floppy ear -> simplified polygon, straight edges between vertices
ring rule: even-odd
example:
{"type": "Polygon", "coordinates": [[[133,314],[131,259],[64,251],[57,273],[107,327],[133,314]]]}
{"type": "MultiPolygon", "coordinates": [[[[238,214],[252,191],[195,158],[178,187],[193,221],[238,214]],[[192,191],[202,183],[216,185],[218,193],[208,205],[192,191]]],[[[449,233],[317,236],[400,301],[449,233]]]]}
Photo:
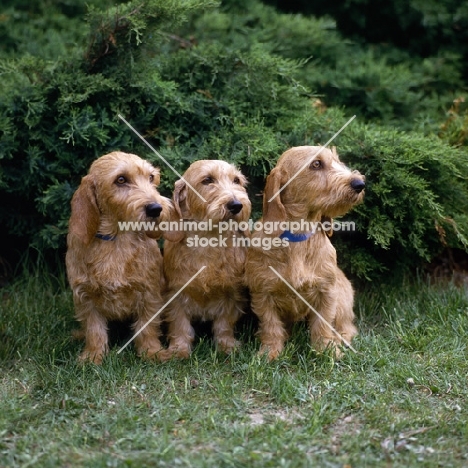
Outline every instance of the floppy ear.
{"type": "MultiPolygon", "coordinates": [[[[185,237],[184,231],[174,230],[176,231],[166,230],[162,233],[163,239],[176,243],[182,241],[185,237]]],[[[179,205],[176,209],[174,201],[168,200],[168,203],[170,215],[170,222],[174,221],[178,222],[182,217],[179,205]]]]}
{"type": "Polygon", "coordinates": [[[278,222],[286,221],[286,214],[285,209],[281,201],[281,194],[277,194],[281,187],[282,179],[283,179],[281,170],[277,168],[274,168],[267,178],[263,198],[263,221],[278,222]],[[269,200],[274,196],[274,197],[270,202],[269,200]]]}
{"type": "Polygon", "coordinates": [[[182,214],[181,203],[186,199],[187,193],[187,187],[185,182],[182,178],[175,182],[175,188],[173,194],[173,198],[174,208],[179,218],[183,218],[182,214]]]}
{"type": "Polygon", "coordinates": [[[90,175],[86,175],[82,180],[80,185],[73,196],[71,203],[71,216],[69,222],[69,233],[75,236],[82,241],[85,245],[89,245],[93,239],[99,227],[100,215],[96,199],[94,179],[90,175]]]}

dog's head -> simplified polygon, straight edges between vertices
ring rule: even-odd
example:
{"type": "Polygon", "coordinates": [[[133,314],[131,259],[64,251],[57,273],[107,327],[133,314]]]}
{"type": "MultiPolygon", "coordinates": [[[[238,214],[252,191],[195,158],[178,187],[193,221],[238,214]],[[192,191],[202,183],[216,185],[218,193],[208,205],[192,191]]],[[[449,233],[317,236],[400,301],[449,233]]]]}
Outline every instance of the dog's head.
{"type": "Polygon", "coordinates": [[[275,168],[271,172],[267,179],[264,195],[263,206],[263,217],[264,221],[316,220],[323,218],[331,218],[345,214],[354,206],[362,202],[364,195],[365,177],[357,171],[352,171],[341,162],[334,148],[330,149],[318,146],[303,146],[290,148],[280,157],[275,168]]]}
{"type": "Polygon", "coordinates": [[[181,179],[176,182],[173,198],[175,207],[180,213],[181,218],[202,221],[210,220],[219,221],[233,219],[238,222],[249,220],[251,209],[251,204],[246,191],[247,180],[243,174],[231,164],[220,160],[201,160],[192,163],[181,179]]]}
{"type": "MultiPolygon", "coordinates": [[[[73,196],[71,205],[72,211],[69,226],[69,233],[79,238],[84,244],[88,245],[98,233],[111,236],[118,235],[120,229],[119,222],[154,222],[155,226],[162,220],[173,219],[175,211],[172,202],[158,193],[157,186],[160,181],[160,171],[148,162],[133,154],[118,152],[112,152],[94,161],[90,168],[89,173],[83,178],[79,187],[73,196]]],[[[156,234],[152,237],[161,236],[156,234]]]]}

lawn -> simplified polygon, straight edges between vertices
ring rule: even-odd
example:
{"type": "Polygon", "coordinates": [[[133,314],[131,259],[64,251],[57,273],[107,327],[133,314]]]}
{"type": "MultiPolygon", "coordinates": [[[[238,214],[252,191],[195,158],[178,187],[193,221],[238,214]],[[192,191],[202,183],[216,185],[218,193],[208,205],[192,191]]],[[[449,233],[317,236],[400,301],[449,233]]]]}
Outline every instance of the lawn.
{"type": "Polygon", "coordinates": [[[118,355],[118,339],[103,366],[78,365],[76,359],[82,344],[71,339],[74,323],[71,295],[63,275],[55,276],[43,273],[28,273],[0,291],[2,298],[0,316],[0,357],[2,369],[0,388],[0,466],[101,467],[117,466],[206,467],[400,467],[468,466],[467,345],[468,319],[468,291],[451,285],[431,286],[421,279],[395,287],[378,284],[357,292],[356,310],[360,334],[353,344],[358,352],[347,351],[341,361],[335,362],[330,354],[317,355],[308,345],[305,327],[298,325],[281,358],[271,364],[257,355],[254,320],[245,319],[239,328],[242,350],[228,357],[216,352],[206,328],[198,327],[200,337],[190,360],[161,364],[139,360],[131,346],[118,355]]]}

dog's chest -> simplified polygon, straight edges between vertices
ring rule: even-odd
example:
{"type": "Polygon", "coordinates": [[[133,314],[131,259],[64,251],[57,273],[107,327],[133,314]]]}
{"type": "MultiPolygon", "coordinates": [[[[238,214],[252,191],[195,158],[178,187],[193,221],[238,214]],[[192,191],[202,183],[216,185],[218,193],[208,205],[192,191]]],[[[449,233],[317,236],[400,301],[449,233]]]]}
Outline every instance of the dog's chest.
{"type": "Polygon", "coordinates": [[[162,258],[158,248],[156,242],[137,242],[133,243],[113,241],[106,241],[113,244],[104,244],[94,250],[87,263],[89,284],[93,287],[103,291],[103,294],[118,295],[124,295],[131,294],[131,291],[144,291],[151,284],[160,280],[162,265],[162,258]]]}
{"type": "Polygon", "coordinates": [[[334,248],[330,245],[325,245],[325,247],[318,248],[312,241],[303,246],[299,243],[291,245],[288,258],[287,267],[287,277],[289,277],[292,284],[295,288],[304,289],[312,287],[320,288],[325,283],[327,284],[334,280],[335,276],[336,262],[336,256],[334,248]]]}
{"type": "Polygon", "coordinates": [[[214,302],[224,300],[230,297],[237,297],[242,286],[246,254],[246,249],[238,247],[210,247],[193,249],[181,244],[172,246],[165,251],[164,262],[164,268],[170,289],[177,289],[195,275],[199,273],[184,290],[184,294],[201,307],[206,307],[214,302]]]}
{"type": "Polygon", "coordinates": [[[233,289],[237,289],[239,284],[242,282],[245,260],[245,253],[244,249],[224,248],[226,249],[215,249],[211,251],[206,251],[204,256],[200,258],[197,265],[192,265],[204,269],[193,283],[203,295],[215,295],[227,290],[233,289]]]}

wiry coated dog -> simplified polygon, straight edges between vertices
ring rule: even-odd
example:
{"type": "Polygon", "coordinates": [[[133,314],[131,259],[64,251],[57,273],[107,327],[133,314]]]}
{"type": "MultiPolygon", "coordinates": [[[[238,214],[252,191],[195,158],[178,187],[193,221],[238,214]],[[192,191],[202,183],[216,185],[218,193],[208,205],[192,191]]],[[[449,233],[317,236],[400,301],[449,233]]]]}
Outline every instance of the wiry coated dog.
{"type": "Polygon", "coordinates": [[[218,160],[200,160],[192,164],[183,175],[183,179],[176,182],[173,197],[175,208],[179,210],[181,219],[194,222],[193,228],[185,232],[180,242],[165,242],[164,251],[164,271],[168,288],[168,301],[204,266],[203,270],[169,305],[167,311],[169,345],[166,357],[185,358],[189,356],[194,338],[194,331],[191,324],[193,320],[213,321],[213,333],[217,348],[229,354],[238,344],[234,337],[234,327],[241,315],[245,302],[243,287],[243,279],[246,248],[242,246],[237,246],[237,238],[245,236],[243,232],[230,229],[220,234],[218,223],[231,220],[238,223],[250,219],[251,205],[245,189],[246,180],[242,173],[229,163],[218,160]],[[212,227],[207,225],[211,219],[212,227]],[[201,200],[199,193],[206,201],[201,200]]]}
{"type": "MultiPolygon", "coordinates": [[[[107,324],[109,320],[133,319],[133,329],[138,331],[156,314],[162,305],[161,286],[163,280],[162,267],[162,257],[156,240],[147,236],[143,231],[120,229],[119,222],[154,221],[156,225],[161,219],[170,219],[172,204],[170,200],[161,196],[156,188],[160,180],[159,170],[136,155],[119,152],[113,152],[95,160],[72,198],[66,259],[67,274],[73,293],[76,317],[80,321],[85,341],[85,347],[79,359],[83,361],[89,360],[97,364],[101,362],[108,349],[107,324]]],[[[139,354],[155,359],[161,350],[159,322],[158,317],[134,339],[139,354]]]]}
{"type": "Polygon", "coordinates": [[[314,146],[293,147],[282,155],[267,179],[263,203],[263,230],[252,233],[252,239],[279,236],[283,241],[282,245],[267,250],[251,247],[248,252],[246,267],[246,281],[250,289],[253,310],[259,319],[259,335],[261,342],[261,353],[267,353],[270,359],[274,359],[281,353],[287,336],[286,327],[295,321],[308,320],[311,342],[318,351],[330,345],[339,356],[338,346],[342,341],[349,344],[357,332],[354,322],[353,306],[354,294],[351,284],[337,265],[336,252],[325,230],[284,232],[287,223],[304,221],[319,223],[324,219],[328,219],[345,214],[354,206],[363,200],[365,184],[365,179],[359,172],[351,170],[341,163],[335,150],[314,146]],[[319,313],[323,320],[285,283],[283,279],[309,304],[319,313]],[[272,201],[268,201],[287,183],[289,183],[272,201]],[[272,270],[270,266],[278,272],[282,279],[272,270]],[[305,169],[298,173],[305,164],[305,169]]]}

